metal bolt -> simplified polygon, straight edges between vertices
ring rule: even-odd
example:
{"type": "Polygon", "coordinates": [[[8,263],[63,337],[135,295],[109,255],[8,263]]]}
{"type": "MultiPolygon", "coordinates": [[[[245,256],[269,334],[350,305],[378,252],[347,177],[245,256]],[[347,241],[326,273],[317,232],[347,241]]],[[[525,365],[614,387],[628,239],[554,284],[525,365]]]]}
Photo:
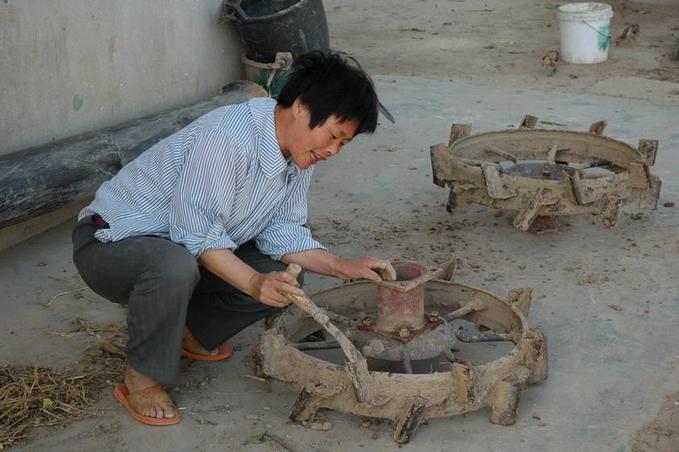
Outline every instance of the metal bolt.
{"type": "Polygon", "coordinates": [[[406,339],[410,337],[411,335],[411,334],[410,330],[406,327],[401,327],[399,331],[399,337],[403,339],[406,339]]]}
{"type": "Polygon", "coordinates": [[[439,315],[438,311],[433,311],[429,313],[429,320],[432,321],[438,321],[439,319],[439,315]]]}
{"type": "Polygon", "coordinates": [[[370,317],[365,317],[361,320],[361,324],[364,326],[372,326],[374,323],[373,319],[370,317]]]}

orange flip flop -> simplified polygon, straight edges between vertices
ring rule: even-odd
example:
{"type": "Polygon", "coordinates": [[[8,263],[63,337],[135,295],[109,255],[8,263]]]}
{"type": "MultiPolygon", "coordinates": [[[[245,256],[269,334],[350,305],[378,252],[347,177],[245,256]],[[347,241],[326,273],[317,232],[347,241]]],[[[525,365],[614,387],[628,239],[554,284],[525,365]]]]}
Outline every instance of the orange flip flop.
{"type": "Polygon", "coordinates": [[[178,412],[171,418],[159,418],[142,415],[142,412],[149,408],[161,405],[173,405],[172,401],[161,385],[158,384],[130,394],[129,390],[124,383],[119,383],[114,388],[113,395],[127,410],[130,415],[143,424],[154,426],[162,426],[175,425],[181,421],[181,417],[178,412]]]}
{"type": "Polygon", "coordinates": [[[206,355],[202,354],[194,353],[184,348],[182,348],[180,353],[182,357],[198,361],[202,361],[211,362],[224,360],[228,358],[232,355],[233,351],[232,345],[227,342],[222,343],[218,348],[218,353],[213,355],[206,355]]]}

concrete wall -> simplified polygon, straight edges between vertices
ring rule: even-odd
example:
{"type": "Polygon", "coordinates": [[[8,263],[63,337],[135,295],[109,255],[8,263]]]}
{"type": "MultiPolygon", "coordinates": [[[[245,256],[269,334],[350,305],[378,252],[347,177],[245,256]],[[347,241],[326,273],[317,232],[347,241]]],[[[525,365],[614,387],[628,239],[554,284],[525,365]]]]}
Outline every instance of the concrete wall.
{"type": "Polygon", "coordinates": [[[236,28],[230,24],[218,24],[222,0],[0,0],[0,155],[58,139],[116,124],[165,109],[188,104],[215,94],[228,82],[242,78],[241,48],[236,28]]]}

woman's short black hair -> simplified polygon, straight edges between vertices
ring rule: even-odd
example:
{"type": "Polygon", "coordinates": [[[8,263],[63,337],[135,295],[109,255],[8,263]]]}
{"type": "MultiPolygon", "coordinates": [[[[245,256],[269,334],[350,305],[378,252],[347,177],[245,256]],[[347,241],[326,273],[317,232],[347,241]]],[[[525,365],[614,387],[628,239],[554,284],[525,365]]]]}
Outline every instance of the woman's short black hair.
{"type": "Polygon", "coordinates": [[[310,110],[310,128],[314,128],[324,123],[331,115],[335,115],[340,121],[355,120],[359,123],[355,135],[365,132],[373,133],[377,124],[378,106],[377,96],[371,78],[361,69],[348,64],[340,55],[331,52],[313,51],[296,58],[286,83],[277,99],[279,105],[288,109],[297,98],[310,110]]]}

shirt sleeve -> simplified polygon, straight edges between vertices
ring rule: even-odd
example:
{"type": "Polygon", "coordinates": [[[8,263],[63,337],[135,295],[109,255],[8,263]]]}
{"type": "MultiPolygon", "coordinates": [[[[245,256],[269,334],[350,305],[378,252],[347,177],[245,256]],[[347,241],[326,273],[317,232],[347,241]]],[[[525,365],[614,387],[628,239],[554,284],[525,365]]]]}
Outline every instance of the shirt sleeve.
{"type": "Polygon", "coordinates": [[[196,257],[211,249],[233,249],[237,247],[225,231],[225,225],[228,219],[223,216],[229,214],[233,201],[237,181],[236,176],[238,171],[236,159],[237,151],[224,133],[216,130],[208,130],[195,137],[193,143],[186,144],[192,148],[188,153],[187,159],[179,175],[178,182],[170,202],[169,231],[171,240],[184,246],[196,257]]]}
{"type": "Polygon", "coordinates": [[[326,249],[322,244],[312,238],[311,232],[305,225],[307,218],[307,195],[312,173],[312,168],[301,172],[291,184],[292,186],[282,204],[273,216],[270,222],[264,230],[257,235],[256,240],[257,248],[263,253],[275,260],[280,260],[284,255],[314,249],[326,249]]]}

